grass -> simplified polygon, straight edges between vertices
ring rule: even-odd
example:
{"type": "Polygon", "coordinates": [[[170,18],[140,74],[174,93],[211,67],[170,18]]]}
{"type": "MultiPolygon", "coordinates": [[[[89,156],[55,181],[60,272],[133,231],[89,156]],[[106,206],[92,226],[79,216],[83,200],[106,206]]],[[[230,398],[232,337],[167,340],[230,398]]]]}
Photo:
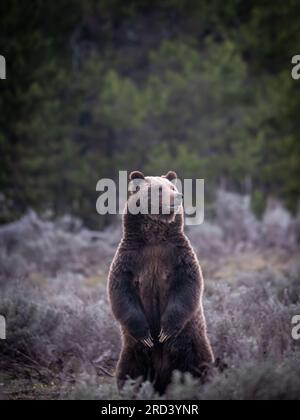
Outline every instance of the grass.
{"type": "MultiPolygon", "coordinates": [[[[106,280],[109,263],[114,253],[120,232],[117,228],[100,234],[83,230],[73,233],[63,230],[56,223],[44,222],[32,213],[16,224],[0,229],[0,314],[5,316],[7,321],[7,341],[0,341],[0,399],[118,399],[122,398],[149,399],[159,399],[148,382],[138,386],[129,380],[122,395],[117,392],[113,375],[120,349],[120,333],[111,315],[106,294],[106,280]]],[[[218,248],[212,228],[212,243],[209,244],[209,222],[205,234],[206,242],[204,247],[200,232],[189,232],[201,262],[204,249],[203,267],[206,281],[205,298],[204,302],[209,334],[216,356],[226,364],[227,368],[222,372],[214,370],[207,384],[202,385],[188,375],[181,375],[175,372],[173,380],[163,399],[300,399],[300,373],[299,369],[300,343],[291,339],[291,320],[293,315],[300,314],[300,270],[298,244],[294,249],[276,246],[256,245],[249,239],[243,246],[229,245],[225,236],[218,231],[218,248]],[[230,252],[222,250],[231,246],[230,252]]]]}

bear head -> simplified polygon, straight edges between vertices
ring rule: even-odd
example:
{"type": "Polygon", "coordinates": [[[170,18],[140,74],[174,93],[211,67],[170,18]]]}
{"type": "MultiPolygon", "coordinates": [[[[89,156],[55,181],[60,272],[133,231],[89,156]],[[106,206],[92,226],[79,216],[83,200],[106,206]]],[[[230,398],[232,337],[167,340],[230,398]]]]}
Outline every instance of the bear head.
{"type": "Polygon", "coordinates": [[[173,171],[169,171],[166,175],[158,176],[144,176],[143,172],[135,171],[130,174],[129,181],[129,197],[127,203],[127,211],[132,214],[142,214],[147,215],[153,220],[158,220],[170,223],[170,222],[174,221],[176,214],[182,213],[182,205],[183,197],[182,193],[178,191],[176,184],[177,178],[177,174],[173,171]]]}

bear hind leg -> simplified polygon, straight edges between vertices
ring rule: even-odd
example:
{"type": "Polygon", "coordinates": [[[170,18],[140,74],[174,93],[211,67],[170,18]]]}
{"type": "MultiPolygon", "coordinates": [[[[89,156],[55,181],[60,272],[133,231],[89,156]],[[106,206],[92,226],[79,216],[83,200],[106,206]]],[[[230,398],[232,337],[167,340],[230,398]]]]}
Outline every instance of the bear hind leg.
{"type": "Polygon", "coordinates": [[[125,347],[122,351],[117,367],[116,378],[117,376],[117,385],[119,390],[123,390],[122,389],[125,383],[129,379],[137,380],[136,379],[140,378],[144,381],[148,379],[149,370],[148,365],[149,363],[145,357],[136,350],[129,348],[125,347]]]}

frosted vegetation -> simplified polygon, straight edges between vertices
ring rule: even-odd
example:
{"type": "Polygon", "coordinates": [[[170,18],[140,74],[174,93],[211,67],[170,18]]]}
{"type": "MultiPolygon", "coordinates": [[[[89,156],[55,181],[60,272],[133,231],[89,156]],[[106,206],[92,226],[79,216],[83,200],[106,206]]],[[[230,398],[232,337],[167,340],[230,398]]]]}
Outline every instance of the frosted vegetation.
{"type": "MultiPolygon", "coordinates": [[[[0,313],[7,318],[7,341],[0,341],[0,398],[93,398],[97,399],[132,398],[157,398],[148,382],[139,387],[129,381],[121,397],[117,392],[113,375],[120,348],[119,331],[112,318],[106,297],[106,278],[109,265],[121,235],[120,221],[100,233],[84,229],[78,220],[69,217],[53,222],[42,219],[32,212],[17,222],[0,228],[0,313]]],[[[205,307],[210,339],[223,370],[215,369],[207,385],[201,386],[193,377],[176,375],[164,398],[183,399],[234,399],[298,399],[300,395],[300,343],[291,339],[291,317],[300,313],[300,267],[299,258],[300,218],[291,216],[279,203],[271,201],[260,221],[252,214],[248,198],[219,191],[216,204],[215,218],[201,226],[189,228],[187,232],[198,254],[206,279],[205,307]]]]}

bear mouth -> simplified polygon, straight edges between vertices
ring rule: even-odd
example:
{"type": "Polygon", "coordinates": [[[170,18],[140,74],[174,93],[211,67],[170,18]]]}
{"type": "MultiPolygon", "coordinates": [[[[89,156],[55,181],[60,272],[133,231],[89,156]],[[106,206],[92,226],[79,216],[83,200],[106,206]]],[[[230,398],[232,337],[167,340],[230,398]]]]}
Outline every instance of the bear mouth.
{"type": "Polygon", "coordinates": [[[169,210],[170,214],[172,214],[176,213],[180,210],[181,204],[170,204],[172,205],[168,206],[167,210],[169,210]]]}
{"type": "Polygon", "coordinates": [[[174,204],[173,204],[169,206],[169,209],[173,211],[174,211],[179,209],[179,206],[174,204]]]}

